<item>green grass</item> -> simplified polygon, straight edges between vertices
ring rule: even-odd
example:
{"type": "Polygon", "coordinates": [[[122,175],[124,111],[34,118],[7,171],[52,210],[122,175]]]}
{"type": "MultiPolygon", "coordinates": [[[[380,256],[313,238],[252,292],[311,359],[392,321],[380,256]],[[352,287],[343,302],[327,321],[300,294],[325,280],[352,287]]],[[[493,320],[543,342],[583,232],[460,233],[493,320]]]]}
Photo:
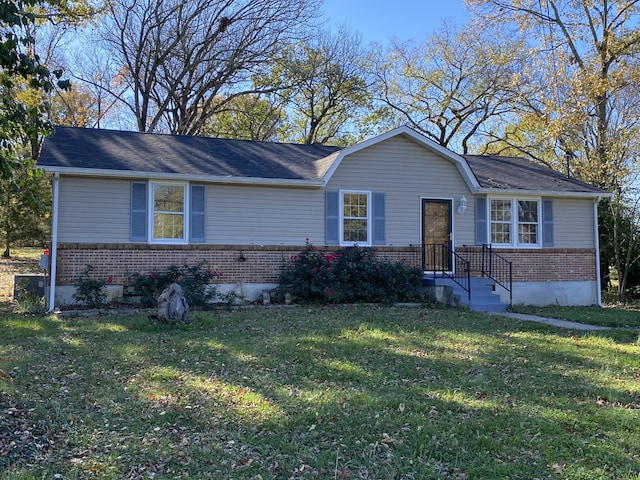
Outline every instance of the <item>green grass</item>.
{"type": "Polygon", "coordinates": [[[0,479],[48,479],[59,473],[65,479],[211,478],[238,479],[338,478],[361,479],[535,479],[639,479],[640,475],[640,345],[638,333],[627,329],[585,333],[457,310],[350,307],[312,308],[195,312],[192,325],[181,327],[154,326],[143,316],[110,316],[90,319],[3,315],[0,322],[0,451],[0,479]]]}
{"type": "Polygon", "coordinates": [[[512,308],[512,310],[522,313],[533,314],[546,317],[570,320],[582,323],[617,328],[640,328],[640,309],[636,307],[631,307],[623,308],[616,306],[606,306],[602,308],[594,306],[584,307],[567,307],[557,306],[543,307],[523,306],[519,305],[512,308]]]}

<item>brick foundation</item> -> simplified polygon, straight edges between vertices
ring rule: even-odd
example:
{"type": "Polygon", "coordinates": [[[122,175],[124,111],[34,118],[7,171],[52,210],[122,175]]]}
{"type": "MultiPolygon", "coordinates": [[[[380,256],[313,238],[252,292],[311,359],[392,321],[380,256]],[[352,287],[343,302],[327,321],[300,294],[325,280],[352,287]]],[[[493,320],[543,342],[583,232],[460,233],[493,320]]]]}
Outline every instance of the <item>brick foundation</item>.
{"type": "MultiPolygon", "coordinates": [[[[289,263],[305,246],[245,246],[199,245],[180,246],[133,244],[66,244],[58,244],[57,285],[74,285],[86,266],[91,265],[95,268],[91,275],[96,278],[111,279],[110,283],[117,285],[128,285],[136,272],[142,274],[166,271],[170,266],[195,265],[204,262],[206,268],[220,273],[216,283],[277,283],[283,265],[289,263]]],[[[564,281],[596,281],[595,249],[494,249],[496,253],[513,262],[513,282],[564,281]]],[[[401,261],[413,266],[420,266],[421,252],[414,247],[374,247],[380,257],[390,261],[401,261]]],[[[333,253],[338,248],[318,246],[318,250],[327,254],[333,253]]],[[[455,252],[465,255],[466,247],[458,247],[455,252]]]]}
{"type": "MultiPolygon", "coordinates": [[[[560,249],[546,248],[544,249],[494,249],[493,251],[507,260],[512,262],[513,282],[545,282],[596,281],[596,254],[595,249],[560,249]]],[[[459,246],[455,251],[464,256],[467,249],[459,246]]]]}
{"type": "MultiPolygon", "coordinates": [[[[135,244],[58,244],[57,285],[74,285],[87,265],[95,267],[90,276],[95,278],[110,279],[110,283],[116,285],[128,285],[135,273],[143,274],[166,271],[170,266],[195,265],[204,262],[205,268],[221,273],[215,283],[277,283],[283,265],[302,250],[305,246],[239,246],[199,245],[179,246],[135,244]]],[[[382,247],[376,249],[378,255],[391,261],[399,261],[418,266],[416,252],[411,247],[382,247]]],[[[334,247],[316,247],[320,251],[329,254],[338,249],[334,247]]]]}

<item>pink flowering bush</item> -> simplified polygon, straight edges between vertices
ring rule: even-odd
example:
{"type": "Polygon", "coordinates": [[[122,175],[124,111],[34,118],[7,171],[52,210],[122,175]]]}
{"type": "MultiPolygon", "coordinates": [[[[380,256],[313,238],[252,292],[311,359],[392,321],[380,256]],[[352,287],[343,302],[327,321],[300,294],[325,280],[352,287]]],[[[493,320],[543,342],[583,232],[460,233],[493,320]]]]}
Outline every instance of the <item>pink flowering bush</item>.
{"type": "Polygon", "coordinates": [[[291,262],[284,268],[280,278],[280,290],[293,295],[297,301],[305,303],[311,302],[330,303],[354,303],[358,302],[389,303],[415,298],[421,279],[421,272],[400,262],[394,263],[378,258],[373,248],[348,247],[329,254],[320,252],[307,240],[305,247],[299,254],[291,257],[291,262]]]}

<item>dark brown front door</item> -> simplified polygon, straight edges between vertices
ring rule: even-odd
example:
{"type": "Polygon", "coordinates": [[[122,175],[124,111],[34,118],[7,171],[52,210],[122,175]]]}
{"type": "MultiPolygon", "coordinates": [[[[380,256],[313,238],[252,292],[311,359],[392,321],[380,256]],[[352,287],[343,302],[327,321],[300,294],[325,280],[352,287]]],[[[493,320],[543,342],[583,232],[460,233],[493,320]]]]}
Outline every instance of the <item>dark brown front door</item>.
{"type": "Polygon", "coordinates": [[[451,271],[452,223],[452,200],[439,200],[423,199],[422,204],[422,239],[424,248],[423,251],[423,269],[426,271],[440,270],[451,271]]]}

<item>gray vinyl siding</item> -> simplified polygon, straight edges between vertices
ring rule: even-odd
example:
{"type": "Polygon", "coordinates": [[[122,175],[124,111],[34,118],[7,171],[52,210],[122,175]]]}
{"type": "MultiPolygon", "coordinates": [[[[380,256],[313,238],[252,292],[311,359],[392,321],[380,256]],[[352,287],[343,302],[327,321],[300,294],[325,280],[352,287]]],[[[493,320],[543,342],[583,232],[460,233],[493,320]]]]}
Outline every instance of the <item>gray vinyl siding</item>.
{"type": "Polygon", "coordinates": [[[595,244],[594,239],[594,203],[593,199],[571,199],[553,198],[553,204],[554,226],[554,248],[594,248],[595,244]]]}
{"type": "MultiPolygon", "coordinates": [[[[323,190],[215,185],[205,185],[205,210],[206,214],[205,233],[206,243],[212,244],[269,245],[302,245],[307,237],[315,244],[324,244],[324,194],[323,190]]],[[[59,242],[96,243],[129,243],[129,235],[131,182],[127,180],[97,179],[62,177],[60,181],[59,242]]]]}
{"type": "Polygon", "coordinates": [[[263,187],[224,186],[208,185],[206,193],[206,235],[207,243],[215,244],[266,245],[303,245],[306,238],[318,245],[324,244],[324,191],[317,189],[273,188],[263,187]]]}
{"type": "Polygon", "coordinates": [[[63,242],[94,243],[125,243],[129,241],[130,202],[131,186],[130,182],[125,180],[100,179],[72,177],[61,177],[59,189],[59,210],[58,241],[63,242]]]}
{"type": "Polygon", "coordinates": [[[451,162],[404,138],[396,137],[345,157],[328,184],[327,190],[351,189],[385,193],[386,197],[386,244],[399,246],[421,243],[421,198],[444,199],[453,199],[453,224],[455,245],[474,244],[474,199],[456,166],[451,162]],[[464,215],[457,214],[459,200],[463,195],[468,199],[468,207],[464,215]]]}

